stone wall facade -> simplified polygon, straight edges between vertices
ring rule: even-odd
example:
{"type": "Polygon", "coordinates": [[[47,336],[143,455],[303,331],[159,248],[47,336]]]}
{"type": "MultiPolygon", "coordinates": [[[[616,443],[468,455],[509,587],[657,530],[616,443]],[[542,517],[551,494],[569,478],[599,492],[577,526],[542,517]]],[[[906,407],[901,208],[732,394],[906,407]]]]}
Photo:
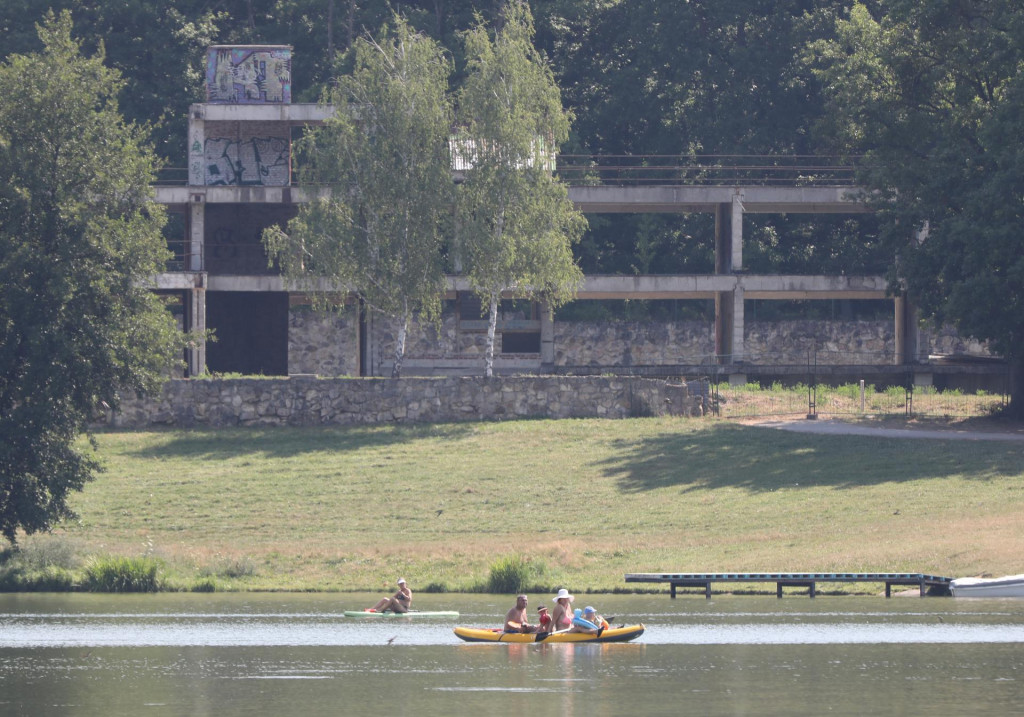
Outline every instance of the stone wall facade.
{"type": "Polygon", "coordinates": [[[712,323],[699,321],[653,322],[621,321],[593,322],[555,322],[553,327],[554,341],[554,364],[560,367],[646,366],[687,364],[694,365],[712,362],[715,352],[714,328],[712,323]]]}
{"type": "MultiPolygon", "coordinates": [[[[697,365],[714,363],[714,324],[702,321],[649,322],[629,321],[585,322],[563,322],[553,321],[554,367],[610,367],[697,365]]],[[[821,365],[891,365],[895,359],[895,329],[892,321],[795,320],[774,322],[758,321],[747,322],[745,338],[746,361],[761,365],[806,365],[809,361],[821,365]]],[[[289,328],[289,372],[330,376],[358,374],[357,320],[353,309],[340,317],[322,317],[312,312],[293,308],[289,328]]],[[[449,301],[442,316],[440,326],[412,324],[408,332],[406,359],[469,359],[483,361],[485,334],[459,331],[456,315],[449,301]]],[[[931,354],[991,357],[987,344],[960,337],[952,327],[925,327],[920,334],[922,359],[931,354]]],[[[387,365],[392,359],[397,332],[392,322],[374,317],[371,341],[376,365],[387,365]]],[[[502,352],[500,331],[495,346],[496,356],[502,352]]]]}
{"type": "Polygon", "coordinates": [[[215,426],[290,425],[295,426],[464,421],[527,418],[619,418],[660,415],[703,415],[707,387],[632,377],[507,377],[487,379],[481,377],[390,379],[320,379],[309,377],[293,377],[286,379],[173,380],[166,383],[159,399],[137,398],[123,401],[120,412],[107,418],[110,424],[125,429],[167,424],[175,427],[215,426]]]}
{"type": "Polygon", "coordinates": [[[311,374],[325,376],[359,376],[358,347],[358,317],[354,307],[348,306],[342,312],[329,314],[315,312],[306,307],[292,307],[289,313],[288,342],[288,374],[311,374]]]}

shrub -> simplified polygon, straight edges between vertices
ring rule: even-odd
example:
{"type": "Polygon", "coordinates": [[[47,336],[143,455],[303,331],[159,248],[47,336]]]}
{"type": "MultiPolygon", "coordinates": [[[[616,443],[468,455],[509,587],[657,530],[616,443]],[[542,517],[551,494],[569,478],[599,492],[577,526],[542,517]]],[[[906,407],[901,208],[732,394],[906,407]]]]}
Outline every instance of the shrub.
{"type": "Polygon", "coordinates": [[[191,587],[191,592],[211,593],[217,591],[217,585],[216,580],[212,577],[206,577],[195,582],[191,587]]]}
{"type": "Polygon", "coordinates": [[[215,565],[206,567],[200,570],[200,574],[205,577],[218,577],[232,579],[250,577],[256,574],[256,567],[248,557],[240,558],[222,558],[215,565]]]}
{"type": "Polygon", "coordinates": [[[156,592],[159,587],[157,575],[160,562],[150,557],[129,558],[125,557],[105,557],[94,559],[86,566],[84,588],[94,592],[156,592]]]}
{"type": "Polygon", "coordinates": [[[496,594],[519,593],[526,591],[534,577],[535,572],[532,564],[527,558],[517,555],[508,555],[500,558],[491,565],[486,587],[487,592],[496,594]]]}
{"type": "Polygon", "coordinates": [[[49,567],[57,567],[69,570],[78,567],[78,560],[72,544],[66,539],[50,535],[27,536],[17,547],[9,548],[0,553],[0,564],[9,563],[13,565],[18,565],[28,571],[43,570],[49,567]]]}
{"type": "Polygon", "coordinates": [[[55,566],[49,566],[40,570],[26,570],[19,566],[8,566],[0,569],[0,591],[9,592],[69,592],[75,589],[74,575],[67,569],[55,566]]]}
{"type": "Polygon", "coordinates": [[[49,565],[40,571],[27,575],[22,589],[29,591],[44,592],[69,592],[75,590],[75,582],[74,575],[69,569],[53,565],[49,565]]]}

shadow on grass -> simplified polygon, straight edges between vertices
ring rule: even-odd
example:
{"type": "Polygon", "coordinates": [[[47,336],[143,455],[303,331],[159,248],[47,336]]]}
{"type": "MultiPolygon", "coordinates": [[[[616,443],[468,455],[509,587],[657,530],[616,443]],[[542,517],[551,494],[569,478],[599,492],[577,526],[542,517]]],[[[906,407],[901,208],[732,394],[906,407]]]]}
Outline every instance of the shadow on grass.
{"type": "Polygon", "coordinates": [[[209,460],[224,460],[246,455],[256,454],[271,457],[290,457],[316,452],[346,453],[368,448],[399,445],[413,441],[435,438],[456,441],[473,433],[474,427],[472,423],[456,424],[362,426],[239,428],[216,428],[192,430],[172,429],[156,431],[170,436],[168,440],[126,453],[142,458],[183,458],[209,460]]]}
{"type": "Polygon", "coordinates": [[[659,435],[636,442],[620,441],[614,456],[598,464],[608,477],[617,477],[620,490],[628,494],[676,486],[686,493],[732,487],[755,492],[768,492],[783,488],[824,486],[843,489],[881,484],[963,475],[974,481],[1024,475],[1024,448],[1018,445],[977,442],[799,434],[770,429],[725,424],[702,431],[659,435]]]}

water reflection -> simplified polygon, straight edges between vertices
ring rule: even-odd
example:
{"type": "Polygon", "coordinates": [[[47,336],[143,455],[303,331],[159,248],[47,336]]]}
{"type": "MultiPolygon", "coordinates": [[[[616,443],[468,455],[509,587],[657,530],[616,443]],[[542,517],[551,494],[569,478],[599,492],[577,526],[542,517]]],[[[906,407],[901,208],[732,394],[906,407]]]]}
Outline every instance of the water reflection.
{"type": "MultiPolygon", "coordinates": [[[[640,642],[621,644],[470,644],[455,639],[452,620],[372,622],[341,617],[344,602],[362,604],[363,596],[125,596],[0,596],[0,714],[214,714],[418,712],[454,715],[505,714],[653,714],[696,712],[703,714],[901,714],[989,712],[1013,714],[1024,699],[1024,601],[959,601],[948,599],[818,598],[814,601],[748,597],[672,601],[663,596],[601,596],[602,610],[649,626],[640,642]]],[[[499,596],[448,596],[443,608],[464,611],[458,624],[498,624],[508,602],[499,596]]]]}
{"type": "MultiPolygon", "coordinates": [[[[174,613],[122,614],[7,613],[0,613],[0,648],[188,646],[203,647],[286,646],[412,646],[459,644],[452,632],[453,620],[421,619],[399,623],[368,623],[337,616],[301,614],[174,613]]],[[[678,615],[668,614],[646,616],[648,631],[639,639],[646,644],[713,645],[748,645],[906,643],[1024,643],[1024,625],[1019,614],[998,610],[990,612],[973,612],[967,615],[838,613],[804,615],[767,613],[678,615]]],[[[507,645],[510,658],[541,645],[507,645]]],[[[464,645],[486,649],[488,645],[464,645]]]]}

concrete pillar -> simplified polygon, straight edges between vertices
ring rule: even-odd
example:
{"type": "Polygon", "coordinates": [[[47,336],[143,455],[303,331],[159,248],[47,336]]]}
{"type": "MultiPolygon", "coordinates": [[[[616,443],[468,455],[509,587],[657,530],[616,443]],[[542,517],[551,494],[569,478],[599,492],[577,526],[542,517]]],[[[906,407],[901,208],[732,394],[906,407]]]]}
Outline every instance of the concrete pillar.
{"type": "Polygon", "coordinates": [[[737,189],[733,197],[731,209],[731,262],[733,271],[742,271],[743,267],[743,253],[742,246],[743,224],[743,189],[737,189]]]}
{"type": "Polygon", "coordinates": [[[362,305],[361,310],[363,312],[362,331],[362,336],[364,340],[360,347],[362,354],[362,365],[364,368],[364,376],[377,376],[380,368],[375,358],[375,347],[374,312],[362,305]]]}
{"type": "Polygon", "coordinates": [[[203,118],[203,105],[195,104],[190,107],[188,135],[188,170],[189,174],[188,179],[189,186],[205,186],[205,122],[203,118]]]}
{"type": "Polygon", "coordinates": [[[732,322],[731,333],[732,331],[731,343],[732,363],[739,363],[744,361],[744,335],[745,331],[744,316],[744,290],[742,286],[738,284],[732,293],[732,322]]]}
{"type": "Polygon", "coordinates": [[[189,211],[190,211],[188,236],[186,246],[185,267],[187,271],[199,272],[204,270],[205,199],[205,195],[200,193],[190,193],[190,200],[189,211]]]}
{"type": "Polygon", "coordinates": [[[920,350],[920,333],[916,305],[904,295],[899,295],[894,299],[895,339],[895,348],[894,365],[900,365],[918,363],[920,350]]]}
{"type": "MultiPolygon", "coordinates": [[[[185,331],[206,332],[205,273],[196,276],[196,286],[186,291],[185,300],[186,304],[184,317],[185,331]]],[[[206,352],[206,345],[204,341],[199,341],[191,348],[186,350],[186,357],[188,376],[193,377],[202,375],[206,370],[205,356],[206,352]]]]}
{"type": "MultiPolygon", "coordinates": [[[[716,319],[715,332],[715,348],[719,363],[732,363],[743,360],[744,350],[744,295],[742,287],[738,283],[731,292],[718,292],[715,298],[716,319]]],[[[715,220],[715,274],[731,274],[742,270],[742,235],[743,195],[742,190],[737,190],[730,204],[720,204],[716,207],[715,220]]]]}
{"type": "Polygon", "coordinates": [[[553,317],[548,305],[545,301],[539,302],[540,338],[540,349],[541,371],[544,373],[552,373],[554,366],[554,350],[553,317]]]}
{"type": "Polygon", "coordinates": [[[894,350],[893,365],[900,365],[904,363],[905,349],[906,345],[905,306],[906,299],[901,295],[894,298],[894,350]]]}

